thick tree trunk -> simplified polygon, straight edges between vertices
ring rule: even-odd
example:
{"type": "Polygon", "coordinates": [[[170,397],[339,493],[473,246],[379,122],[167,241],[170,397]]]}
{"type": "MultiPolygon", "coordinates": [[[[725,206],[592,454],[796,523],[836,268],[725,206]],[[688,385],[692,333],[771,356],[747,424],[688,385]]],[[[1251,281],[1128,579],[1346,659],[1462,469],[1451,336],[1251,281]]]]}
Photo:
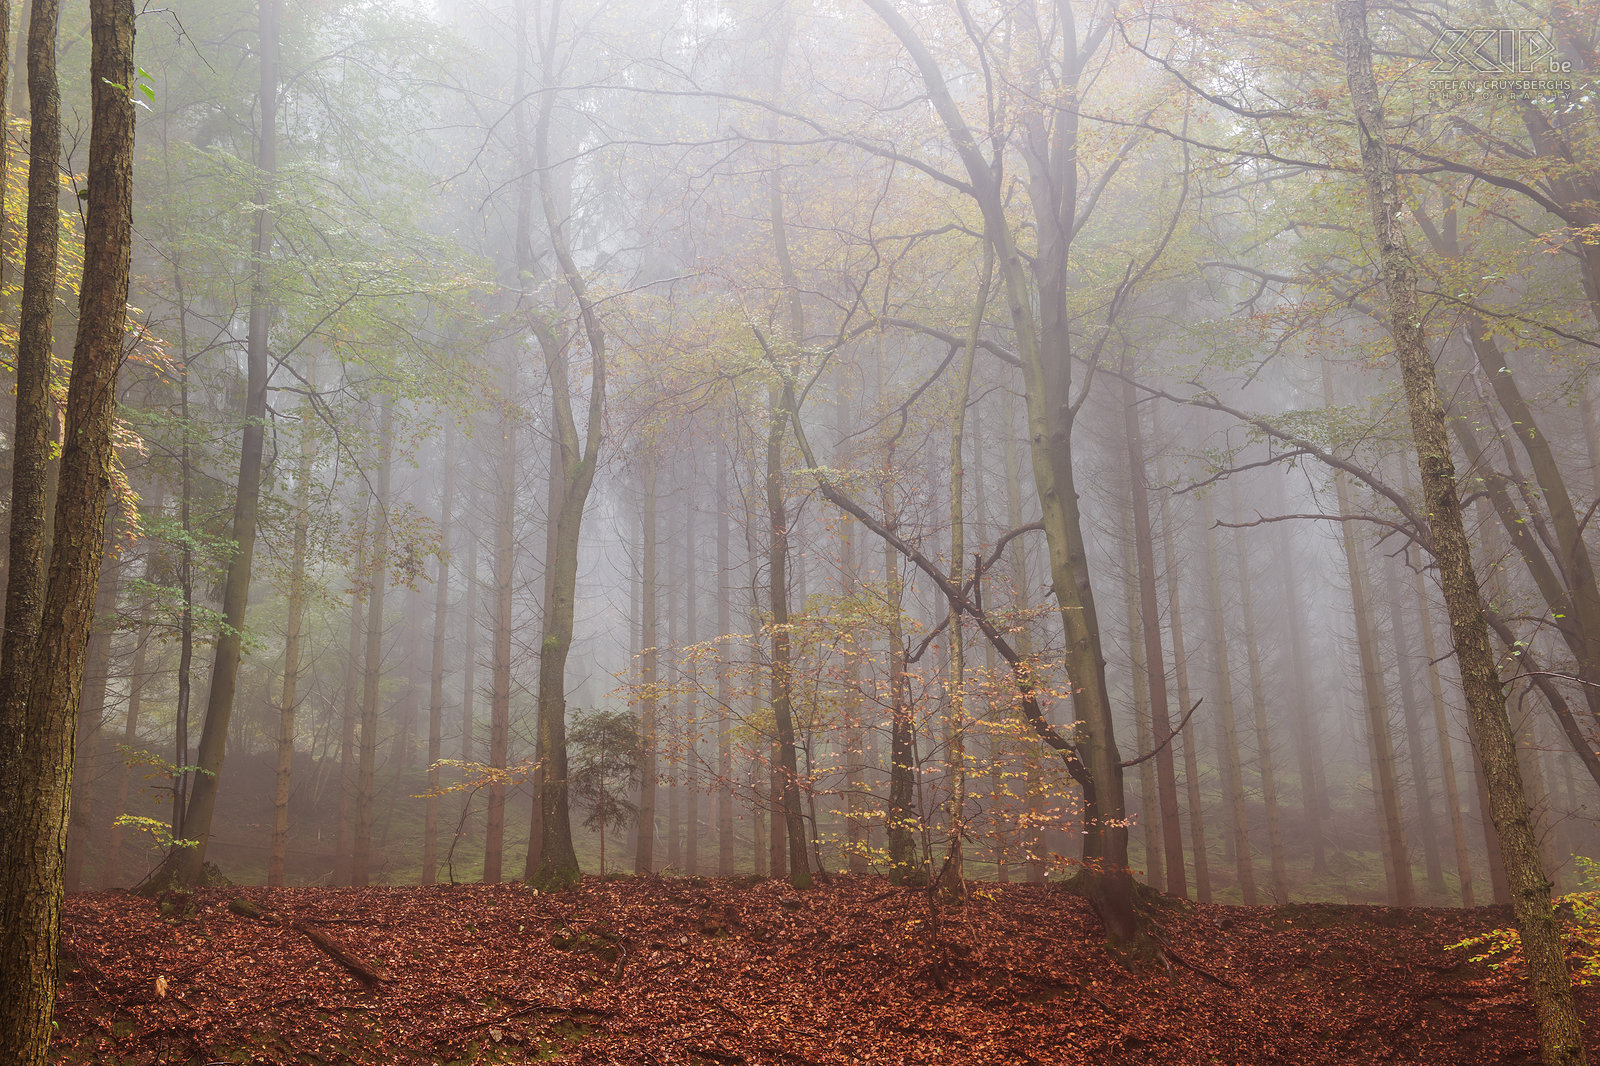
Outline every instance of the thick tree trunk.
{"type": "Polygon", "coordinates": [[[50,567],[32,659],[33,668],[16,746],[8,747],[6,791],[18,797],[6,804],[0,835],[0,989],[0,1061],[17,1066],[44,1066],[54,1031],[52,1012],[57,990],[64,841],[70,806],[74,734],[72,719],[81,695],[82,674],[103,552],[102,539],[111,484],[117,373],[122,360],[132,234],[133,105],[125,86],[133,82],[134,11],[131,0],[92,0],[90,7],[92,120],[88,174],[89,201],[84,240],[84,269],[66,413],[66,427],[50,567]]]}
{"type": "Polygon", "coordinates": [[[1340,0],[1337,10],[1346,52],[1347,74],[1360,136],[1363,170],[1389,310],[1389,324],[1400,364],[1430,523],[1430,535],[1443,589],[1469,712],[1477,728],[1477,751],[1487,784],[1491,810],[1507,874],[1546,1066],[1576,1066],[1586,1061],[1581,1028],[1569,981],[1562,937],[1550,899],[1550,882],[1540,866],[1537,844],[1516,760],[1516,749],[1485,624],[1479,587],[1466,535],[1445,426],[1445,415],[1430,354],[1424,344],[1414,268],[1397,220],[1401,209],[1393,151],[1385,139],[1383,111],[1373,71],[1364,0],[1340,0]]]}

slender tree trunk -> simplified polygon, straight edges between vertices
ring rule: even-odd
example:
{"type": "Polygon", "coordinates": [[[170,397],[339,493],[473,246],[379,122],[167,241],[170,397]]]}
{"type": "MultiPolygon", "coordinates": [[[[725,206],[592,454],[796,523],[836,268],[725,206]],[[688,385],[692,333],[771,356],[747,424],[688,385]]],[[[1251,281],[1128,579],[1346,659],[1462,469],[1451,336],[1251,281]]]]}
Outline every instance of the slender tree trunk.
{"type": "MultiPolygon", "coordinates": [[[[476,724],[475,716],[477,651],[479,628],[479,600],[480,577],[478,565],[478,535],[476,529],[468,529],[464,576],[466,586],[463,623],[465,643],[462,664],[461,727],[461,758],[464,763],[473,763],[475,754],[474,736],[476,724]]],[[[478,516],[479,495],[475,481],[469,480],[468,502],[464,512],[475,520],[478,516]]]]}
{"type": "Polygon", "coordinates": [[[734,645],[727,639],[732,626],[729,576],[732,572],[726,444],[719,442],[717,448],[717,494],[718,506],[716,540],[718,582],[717,587],[717,630],[719,637],[717,660],[718,723],[717,728],[718,774],[717,804],[718,850],[718,876],[733,876],[735,867],[735,845],[733,800],[731,722],[732,681],[730,661],[734,645]]]}
{"type": "MultiPolygon", "coordinates": [[[[1045,881],[1048,864],[1044,827],[1046,813],[1042,767],[1043,743],[1035,737],[1027,741],[1024,775],[1025,788],[1023,848],[1028,856],[1025,878],[1028,883],[1039,884],[1045,881]]],[[[1008,394],[1000,396],[1002,448],[1006,487],[1007,524],[1011,530],[1023,525],[1021,465],[1013,400],[1008,394]]],[[[1013,612],[1025,617],[1031,609],[1029,590],[1028,563],[1025,540],[1019,536],[1007,548],[1013,612]]],[[[1024,658],[1031,658],[1033,650],[1030,632],[1025,627],[1016,636],[1016,648],[1024,658]]]]}
{"type": "MultiPolygon", "coordinates": [[[[1272,740],[1267,714],[1267,706],[1250,579],[1250,556],[1243,532],[1235,529],[1234,535],[1243,624],[1258,757],[1258,770],[1267,822],[1271,867],[1275,900],[1279,905],[1289,901],[1289,887],[1286,857],[1275,783],[1272,740]]],[[[1231,505],[1236,517],[1243,519],[1243,509],[1239,496],[1237,479],[1230,479],[1231,505]]]]}
{"type": "Polygon", "coordinates": [[[495,504],[495,545],[491,567],[495,593],[493,606],[489,759],[490,772],[495,775],[488,790],[483,871],[483,882],[493,884],[502,880],[506,793],[506,784],[500,775],[508,766],[513,608],[517,466],[517,428],[514,412],[514,370],[508,366],[505,372],[506,391],[502,398],[498,421],[500,440],[496,465],[497,485],[495,504]]]}
{"type": "Polygon", "coordinates": [[[316,439],[311,432],[310,421],[314,416],[308,400],[302,407],[300,453],[295,475],[295,505],[283,681],[280,706],[272,831],[268,863],[268,886],[283,886],[288,829],[288,816],[297,707],[302,618],[304,610],[306,577],[305,573],[310,521],[310,485],[316,439]]]}
{"type": "Polygon", "coordinates": [[[71,720],[80,700],[83,668],[103,552],[102,540],[111,485],[117,373],[122,360],[132,233],[133,106],[125,86],[133,82],[134,11],[131,0],[91,0],[91,126],[83,277],[67,404],[60,487],[55,510],[55,537],[39,625],[32,653],[33,669],[17,742],[8,737],[6,790],[17,797],[6,803],[0,837],[0,989],[0,1061],[17,1066],[42,1066],[49,1058],[58,975],[64,839],[69,816],[75,735],[71,720]]]}
{"type": "Polygon", "coordinates": [[[1442,861],[1429,780],[1427,754],[1423,744],[1420,701],[1416,690],[1410,633],[1403,607],[1404,582],[1393,554],[1386,556],[1384,570],[1390,619],[1391,640],[1394,646],[1407,742],[1409,768],[1417,804],[1418,828],[1422,841],[1428,891],[1437,898],[1445,894],[1442,861]]]}
{"type": "Polygon", "coordinates": [[[338,821],[333,882],[340,885],[350,884],[355,835],[356,749],[357,725],[360,715],[361,664],[364,610],[370,593],[370,585],[368,540],[371,505],[370,497],[363,490],[361,507],[354,533],[356,552],[346,649],[340,741],[340,783],[338,799],[338,821]]]}
{"type": "Polygon", "coordinates": [[[655,830],[658,764],[657,759],[657,700],[656,687],[658,679],[657,532],[658,480],[657,460],[652,450],[645,454],[642,491],[641,572],[640,682],[643,690],[640,712],[640,794],[635,855],[635,874],[649,874],[655,872],[655,830]]]}
{"type": "Polygon", "coordinates": [[[431,653],[427,785],[424,816],[424,848],[421,881],[423,885],[435,884],[439,849],[437,845],[440,778],[438,763],[442,756],[446,636],[449,613],[450,569],[456,457],[454,420],[446,414],[443,481],[440,506],[439,540],[431,653]]]}
{"type": "Polygon", "coordinates": [[[1413,564],[1413,589],[1427,670],[1427,676],[1447,812],[1449,817],[1462,907],[1474,906],[1474,880],[1471,860],[1468,852],[1462,805],[1457,778],[1442,681],[1438,665],[1439,656],[1433,629],[1432,614],[1421,566],[1413,564]]]}
{"type": "MultiPolygon", "coordinates": [[[[1152,741],[1160,747],[1153,768],[1158,799],[1166,888],[1168,893],[1182,898],[1188,894],[1174,756],[1170,739],[1172,731],[1159,613],[1153,533],[1149,505],[1148,471],[1136,392],[1131,378],[1125,378],[1123,388],[1124,425],[1131,475],[1132,514],[1138,573],[1139,605],[1151,717],[1152,741]]],[[[1151,761],[1141,764],[1141,785],[1151,761]]]]}
{"type": "Polygon", "coordinates": [[[376,759],[378,736],[380,689],[383,665],[384,610],[387,581],[392,494],[393,403],[387,396],[381,398],[379,462],[370,564],[372,573],[366,621],[357,773],[355,822],[350,884],[366,886],[371,879],[372,841],[376,799],[376,759]]]}
{"type": "Polygon", "coordinates": [[[1218,740],[1222,766],[1223,791],[1229,814],[1229,829],[1237,882],[1244,904],[1254,906],[1257,901],[1252,852],[1249,840],[1231,673],[1220,568],[1220,561],[1213,505],[1209,495],[1202,499],[1202,524],[1205,529],[1205,543],[1210,601],[1210,634],[1213,652],[1219,728],[1218,740]]]}
{"type": "MultiPolygon", "coordinates": [[[[685,766],[685,819],[686,834],[684,856],[686,873],[691,876],[699,876],[699,727],[698,682],[688,685],[689,694],[686,699],[685,766]]],[[[697,560],[695,530],[696,511],[692,493],[687,493],[685,543],[685,645],[692,648],[698,641],[697,560]]]]}
{"type": "Polygon", "coordinates": [[[1324,873],[1328,871],[1323,822],[1326,799],[1322,783],[1319,729],[1309,677],[1310,660],[1299,588],[1298,565],[1295,560],[1293,541],[1285,524],[1274,538],[1274,552],[1286,624],[1295,708],[1292,721],[1299,774],[1302,815],[1312,855],[1313,873],[1324,873]]]}
{"type": "MultiPolygon", "coordinates": [[[[1362,679],[1363,702],[1373,777],[1375,812],[1379,829],[1379,847],[1384,859],[1389,900],[1397,906],[1415,906],[1415,890],[1404,832],[1397,769],[1388,716],[1388,698],[1379,650],[1366,569],[1361,557],[1355,522],[1343,522],[1341,533],[1351,590],[1352,607],[1362,679]]],[[[1335,472],[1335,485],[1340,515],[1355,514],[1345,473],[1335,472]]],[[[1331,407],[1334,401],[1331,368],[1323,363],[1324,402],[1331,407]]]]}
{"type": "MultiPolygon", "coordinates": [[[[787,380],[769,386],[768,406],[769,422],[766,449],[765,495],[768,514],[769,548],[768,570],[771,623],[771,701],[777,740],[775,771],[778,793],[776,797],[786,832],[790,881],[795,888],[811,887],[799,780],[794,721],[788,577],[789,527],[783,459],[783,442],[787,432],[792,387],[787,380]]],[[[791,350],[804,342],[804,323],[798,285],[788,251],[780,174],[773,174],[769,204],[775,254],[786,291],[788,316],[785,351],[778,356],[788,379],[791,350]]]]}
{"type": "MultiPolygon", "coordinates": [[[[1160,498],[1160,516],[1166,572],[1166,585],[1174,661],[1174,671],[1179,703],[1186,714],[1193,705],[1188,677],[1186,648],[1183,633],[1179,575],[1176,556],[1176,531],[1173,525],[1170,501],[1171,491],[1164,488],[1160,498]]],[[[1196,895],[1199,902],[1210,903],[1212,899],[1203,803],[1201,798],[1197,750],[1198,729],[1192,718],[1181,739],[1195,873],[1196,895]]],[[[1165,487],[1167,478],[1164,462],[1158,455],[1157,478],[1165,487]]]]}
{"type": "MultiPolygon", "coordinates": [[[[144,615],[135,632],[135,649],[129,672],[129,691],[123,730],[122,749],[120,755],[113,813],[114,818],[127,813],[132,771],[132,752],[138,745],[138,730],[140,725],[144,691],[148,678],[147,646],[151,636],[150,612],[151,606],[148,602],[144,606],[144,615]]],[[[99,883],[102,889],[116,888],[122,883],[127,862],[125,845],[126,835],[122,827],[114,825],[110,831],[106,860],[99,883]]],[[[157,501],[152,507],[152,513],[159,513],[161,505],[157,501]]]]}
{"type": "Polygon", "coordinates": [[[183,819],[184,838],[197,842],[192,846],[174,848],[150,883],[154,888],[173,882],[187,886],[198,884],[205,858],[225,750],[245,632],[247,603],[253,566],[264,452],[267,390],[269,374],[268,330],[271,313],[267,268],[274,226],[272,206],[276,167],[276,134],[279,0],[259,0],[260,75],[257,168],[261,181],[254,198],[256,222],[252,246],[253,267],[246,356],[247,376],[240,460],[233,520],[234,553],[229,564],[223,596],[223,623],[217,638],[203,727],[196,758],[198,767],[183,819]]]}
{"type": "MultiPolygon", "coordinates": [[[[11,485],[4,642],[0,644],[0,767],[5,780],[14,780],[8,761],[18,755],[26,740],[17,732],[27,713],[26,705],[45,592],[46,512],[54,503],[47,493],[49,456],[54,414],[50,394],[54,312],[58,269],[61,130],[56,68],[58,0],[38,0],[32,8],[27,37],[27,84],[32,114],[28,176],[27,237],[14,383],[16,400],[11,443],[11,485]]],[[[10,788],[0,790],[0,824],[9,818],[10,788]]]]}
{"type": "Polygon", "coordinates": [[[1346,50],[1347,72],[1361,143],[1363,168],[1397,355],[1400,363],[1430,523],[1432,545],[1438,565],[1469,712],[1477,727],[1477,752],[1488,786],[1491,810],[1507,875],[1546,1066],[1575,1066],[1586,1061],[1581,1028],[1570,985],[1562,939],[1550,898],[1550,883],[1540,865],[1536,838],[1522,787],[1515,746],[1484,618],[1478,583],[1465,530],[1445,426],[1445,415],[1432,362],[1424,343],[1413,264],[1397,221],[1401,208],[1392,146],[1385,141],[1383,111],[1373,71],[1364,0],[1340,0],[1337,11],[1346,50]]]}

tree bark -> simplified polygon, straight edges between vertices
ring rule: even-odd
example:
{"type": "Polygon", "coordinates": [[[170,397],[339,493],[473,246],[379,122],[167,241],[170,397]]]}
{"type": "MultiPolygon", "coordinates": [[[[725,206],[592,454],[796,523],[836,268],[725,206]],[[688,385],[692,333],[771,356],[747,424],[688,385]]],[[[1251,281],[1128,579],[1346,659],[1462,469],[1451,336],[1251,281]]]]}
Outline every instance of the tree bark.
{"type": "Polygon", "coordinates": [[[504,389],[498,413],[499,447],[495,465],[496,486],[492,580],[495,592],[492,619],[490,732],[488,766],[495,777],[489,784],[482,879],[486,884],[502,881],[506,786],[499,775],[508,765],[510,702],[512,681],[511,643],[512,639],[517,475],[517,424],[515,414],[515,370],[509,363],[503,370],[504,389]]]}
{"type": "Polygon", "coordinates": [[[1483,614],[1482,601],[1466,535],[1445,426],[1445,414],[1431,357],[1425,346],[1417,298],[1415,269],[1397,220],[1401,209],[1393,150],[1385,138],[1383,111],[1373,71],[1364,0],[1340,0],[1337,6],[1361,148],[1363,172],[1388,305],[1389,324],[1400,365],[1430,523],[1430,535],[1443,589],[1469,712],[1476,726],[1478,755],[1488,787],[1491,810],[1507,874],[1546,1066],[1576,1066],[1586,1061],[1582,1033],[1570,985],[1562,938],[1550,899],[1550,882],[1540,865],[1535,834],[1522,787],[1515,746],[1483,614]]]}
{"type": "Polygon", "coordinates": [[[731,718],[732,684],[731,663],[733,644],[728,638],[732,626],[729,576],[732,572],[731,539],[727,477],[728,456],[726,444],[719,441],[717,447],[717,476],[716,486],[718,505],[716,536],[717,568],[717,628],[719,644],[717,658],[717,723],[718,780],[716,813],[718,834],[718,876],[728,877],[733,875],[735,867],[735,850],[732,769],[731,718]]]}
{"type": "Polygon", "coordinates": [[[0,834],[0,983],[0,1061],[19,1066],[42,1066],[49,1058],[58,975],[64,836],[69,816],[75,735],[71,721],[81,695],[82,674],[103,552],[102,539],[111,484],[117,375],[122,359],[132,236],[133,105],[125,86],[133,83],[134,10],[131,0],[91,0],[91,126],[83,277],[66,412],[66,428],[50,564],[18,745],[9,764],[6,790],[19,798],[7,804],[0,834]]]}

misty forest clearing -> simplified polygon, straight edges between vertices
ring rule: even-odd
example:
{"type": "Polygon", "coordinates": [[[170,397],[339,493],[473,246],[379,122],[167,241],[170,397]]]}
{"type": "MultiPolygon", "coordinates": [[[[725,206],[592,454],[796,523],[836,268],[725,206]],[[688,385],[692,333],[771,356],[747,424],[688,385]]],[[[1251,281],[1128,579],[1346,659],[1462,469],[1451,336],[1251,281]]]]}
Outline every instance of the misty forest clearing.
{"type": "Polygon", "coordinates": [[[0,373],[14,402],[0,404],[0,1066],[262,1063],[1587,1063],[1600,1016],[1600,10],[1575,0],[1450,5],[1185,0],[195,0],[0,0],[0,373]]]}

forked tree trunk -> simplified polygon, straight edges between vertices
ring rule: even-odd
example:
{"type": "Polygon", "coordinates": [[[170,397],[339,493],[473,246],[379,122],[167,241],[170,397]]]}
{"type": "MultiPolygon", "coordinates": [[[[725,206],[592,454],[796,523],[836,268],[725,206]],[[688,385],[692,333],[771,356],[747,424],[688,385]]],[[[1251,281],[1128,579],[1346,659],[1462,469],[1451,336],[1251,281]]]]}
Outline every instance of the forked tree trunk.
{"type": "Polygon", "coordinates": [[[49,1057],[58,974],[64,838],[70,807],[74,734],[72,722],[81,694],[82,674],[103,552],[102,540],[112,476],[117,373],[122,361],[132,230],[133,105],[125,86],[133,83],[134,10],[131,0],[92,0],[90,7],[92,120],[88,173],[89,201],[84,240],[84,269],[66,412],[66,425],[50,567],[32,659],[33,666],[19,738],[6,737],[6,791],[18,797],[6,804],[0,831],[0,997],[0,1061],[17,1066],[43,1066],[49,1057]]]}
{"type": "Polygon", "coordinates": [[[1393,149],[1385,140],[1383,111],[1373,71],[1364,0],[1340,0],[1337,11],[1346,52],[1347,74],[1360,136],[1363,170],[1389,310],[1389,324],[1400,364],[1430,522],[1431,542],[1438,565],[1469,712],[1475,724],[1478,755],[1486,779],[1493,818],[1512,893],[1512,903],[1539,1029],[1539,1041],[1545,1066],[1576,1066],[1586,1061],[1581,1027],[1570,985],[1562,938],[1550,898],[1550,883],[1540,866],[1537,843],[1516,760],[1516,749],[1491,648],[1462,515],[1445,426],[1445,416],[1431,357],[1425,346],[1418,305],[1415,270],[1397,221],[1401,212],[1393,149]]]}

